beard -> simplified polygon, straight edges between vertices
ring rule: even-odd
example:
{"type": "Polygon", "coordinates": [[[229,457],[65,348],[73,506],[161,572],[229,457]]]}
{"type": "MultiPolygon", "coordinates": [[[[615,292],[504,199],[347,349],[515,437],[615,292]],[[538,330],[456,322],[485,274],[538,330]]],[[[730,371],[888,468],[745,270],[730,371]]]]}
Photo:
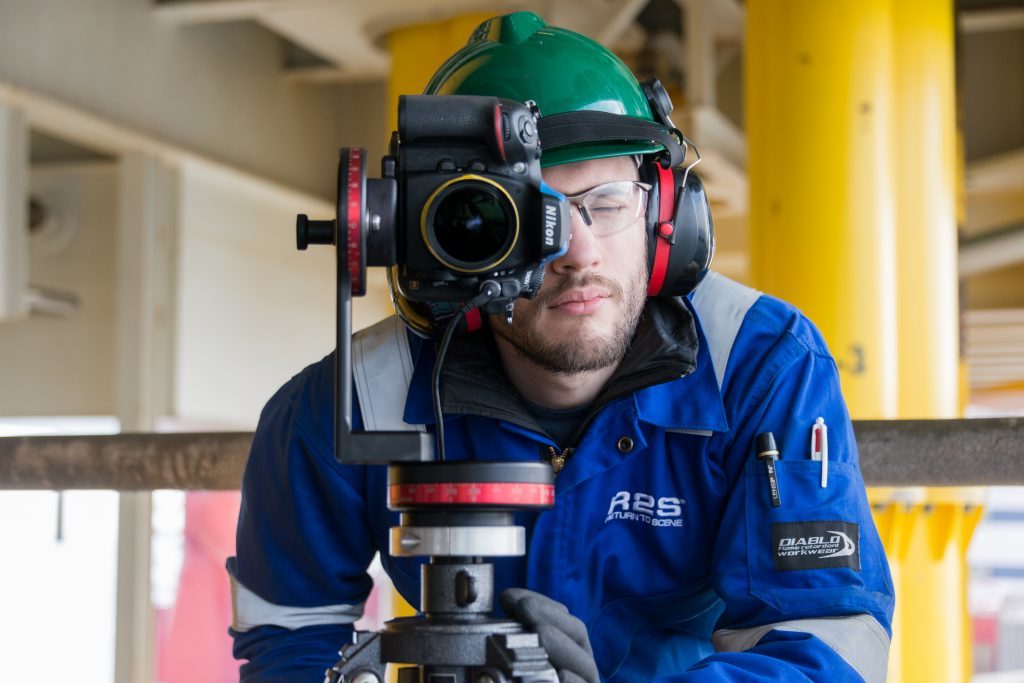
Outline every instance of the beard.
{"type": "Polygon", "coordinates": [[[622,284],[598,274],[592,273],[567,277],[552,289],[541,293],[533,300],[524,300],[517,302],[512,325],[507,325],[502,317],[496,316],[490,321],[493,334],[509,342],[519,355],[548,372],[570,376],[604,369],[618,365],[626,354],[642,314],[647,295],[646,259],[641,259],[630,278],[622,284]],[[560,339],[547,338],[541,332],[541,324],[534,312],[548,307],[559,297],[573,289],[599,285],[608,290],[612,299],[622,302],[622,314],[614,322],[609,330],[603,332],[592,330],[590,322],[584,318],[578,319],[576,331],[560,339]]]}

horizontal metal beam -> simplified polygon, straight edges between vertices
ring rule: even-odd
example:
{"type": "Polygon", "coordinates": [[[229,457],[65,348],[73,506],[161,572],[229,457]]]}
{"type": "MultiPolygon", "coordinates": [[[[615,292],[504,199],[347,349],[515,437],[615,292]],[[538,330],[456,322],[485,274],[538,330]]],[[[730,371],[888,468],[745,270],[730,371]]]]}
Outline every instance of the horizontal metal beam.
{"type": "Polygon", "coordinates": [[[194,433],[164,434],[146,433],[90,436],[41,436],[0,438],[0,489],[42,489],[61,490],[84,489],[111,489],[125,491],[139,491],[161,489],[198,489],[221,490],[239,489],[241,476],[252,439],[252,433],[194,433]]]}
{"type": "MultiPolygon", "coordinates": [[[[181,489],[238,489],[253,434],[249,433],[202,433],[194,434],[128,434],[104,436],[45,436],[0,438],[0,489],[104,489],[127,490],[181,489]]],[[[989,419],[861,421],[854,422],[864,480],[871,486],[955,486],[1024,485],[1024,418],[997,418],[989,419]]]]}
{"type": "Polygon", "coordinates": [[[997,8],[962,11],[959,16],[958,23],[960,30],[966,33],[977,33],[1018,30],[1024,27],[1024,8],[1016,7],[997,8]]]}
{"type": "Polygon", "coordinates": [[[861,469],[866,483],[872,486],[951,486],[1024,485],[1024,418],[986,418],[986,419],[855,421],[854,425],[860,456],[861,469]]]}

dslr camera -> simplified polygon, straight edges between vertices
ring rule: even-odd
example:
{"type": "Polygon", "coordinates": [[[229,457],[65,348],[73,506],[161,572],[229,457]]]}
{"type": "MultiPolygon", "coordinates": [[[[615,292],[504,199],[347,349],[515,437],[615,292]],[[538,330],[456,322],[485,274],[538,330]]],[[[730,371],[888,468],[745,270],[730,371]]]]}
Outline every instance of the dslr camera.
{"type": "Polygon", "coordinates": [[[554,500],[554,474],[544,462],[445,462],[439,374],[448,344],[463,317],[476,310],[510,316],[515,299],[538,294],[546,261],[565,252],[571,232],[568,201],[542,183],[537,109],[532,103],[477,96],[404,96],[399,101],[398,129],[381,164],[381,178],[367,180],[365,149],[342,148],[339,165],[337,211],[334,221],[312,221],[302,214],[297,220],[298,249],[314,244],[334,244],[337,257],[337,313],[334,391],[335,457],[341,463],[388,464],[388,507],[401,514],[399,526],[391,529],[390,555],[431,558],[421,568],[423,616],[392,619],[380,633],[362,633],[340,651],[341,660],[324,674],[326,683],[382,682],[388,663],[403,663],[397,679],[405,683],[428,680],[557,683],[557,674],[535,634],[513,620],[492,618],[493,566],[482,557],[524,555],[526,530],[514,524],[515,511],[551,508],[554,500]],[[352,383],[351,297],[365,294],[367,266],[387,266],[396,307],[407,324],[425,335],[447,321],[434,366],[432,394],[436,419],[434,435],[416,430],[352,431],[352,383]],[[415,324],[413,311],[428,323],[415,324]]]}
{"type": "Polygon", "coordinates": [[[339,160],[337,221],[310,221],[304,214],[298,217],[297,242],[300,250],[311,244],[335,244],[346,261],[352,296],[365,294],[366,266],[388,266],[393,296],[418,306],[433,321],[442,320],[486,287],[493,293],[479,306],[484,313],[509,313],[516,297],[535,297],[541,285],[545,262],[565,252],[571,232],[569,209],[564,197],[544,184],[541,175],[538,123],[540,114],[535,105],[495,97],[455,96],[402,96],[399,101],[398,131],[392,134],[389,153],[381,161],[381,178],[366,179],[366,150],[343,147],[339,160]]]}

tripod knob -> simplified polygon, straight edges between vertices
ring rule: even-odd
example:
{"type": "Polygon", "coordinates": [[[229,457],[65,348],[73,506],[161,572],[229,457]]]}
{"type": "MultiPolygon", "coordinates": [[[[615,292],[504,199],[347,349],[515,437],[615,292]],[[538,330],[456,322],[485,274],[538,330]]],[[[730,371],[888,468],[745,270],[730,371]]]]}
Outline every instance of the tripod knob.
{"type": "Polygon", "coordinates": [[[298,250],[306,250],[310,244],[317,244],[328,245],[334,243],[334,220],[310,220],[306,214],[298,214],[296,222],[296,242],[298,250]]]}

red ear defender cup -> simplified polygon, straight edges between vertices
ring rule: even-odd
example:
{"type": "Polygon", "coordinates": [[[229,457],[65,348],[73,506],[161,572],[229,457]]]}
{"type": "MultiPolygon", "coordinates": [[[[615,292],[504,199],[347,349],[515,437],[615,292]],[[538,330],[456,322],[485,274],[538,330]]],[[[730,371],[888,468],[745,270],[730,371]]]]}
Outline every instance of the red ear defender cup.
{"type": "MultiPolygon", "coordinates": [[[[649,252],[653,246],[653,254],[649,253],[649,279],[648,296],[657,296],[662,290],[666,278],[671,250],[675,242],[675,227],[672,221],[674,216],[675,198],[674,172],[656,163],[657,183],[652,183],[652,191],[657,187],[657,217],[652,235],[653,245],[649,237],[648,246],[649,252]]],[[[650,214],[648,214],[648,226],[650,227],[650,214]]]]}
{"type": "Polygon", "coordinates": [[[666,168],[655,158],[648,158],[640,166],[640,179],[652,186],[648,199],[647,214],[648,264],[649,279],[648,296],[686,296],[700,283],[710,266],[714,250],[714,231],[709,203],[699,175],[684,167],[666,168]]]}

